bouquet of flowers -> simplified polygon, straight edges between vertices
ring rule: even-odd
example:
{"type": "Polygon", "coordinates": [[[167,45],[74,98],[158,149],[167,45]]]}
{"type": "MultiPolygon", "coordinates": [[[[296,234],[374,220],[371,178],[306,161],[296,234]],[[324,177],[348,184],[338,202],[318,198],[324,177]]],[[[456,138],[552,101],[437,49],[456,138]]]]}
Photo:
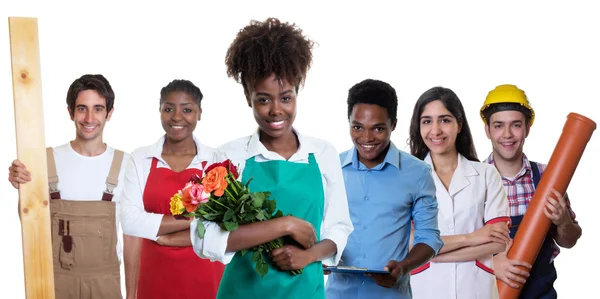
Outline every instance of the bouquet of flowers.
{"type": "MultiPolygon", "coordinates": [[[[251,179],[244,185],[237,181],[239,175],[237,169],[229,159],[219,163],[214,163],[206,168],[203,177],[196,175],[191,178],[184,187],[171,198],[170,205],[170,210],[173,215],[181,215],[187,217],[195,217],[199,218],[197,233],[200,238],[204,238],[205,230],[202,220],[216,222],[225,231],[234,231],[241,225],[283,217],[282,211],[276,209],[276,202],[270,198],[270,192],[251,192],[248,187],[251,179]]],[[[268,271],[268,265],[263,255],[284,246],[284,239],[280,238],[251,248],[252,261],[256,263],[256,271],[262,279],[268,271]]],[[[293,275],[301,274],[303,270],[293,270],[289,272],[293,275]]],[[[245,255],[250,250],[243,250],[240,254],[245,255]]]]}

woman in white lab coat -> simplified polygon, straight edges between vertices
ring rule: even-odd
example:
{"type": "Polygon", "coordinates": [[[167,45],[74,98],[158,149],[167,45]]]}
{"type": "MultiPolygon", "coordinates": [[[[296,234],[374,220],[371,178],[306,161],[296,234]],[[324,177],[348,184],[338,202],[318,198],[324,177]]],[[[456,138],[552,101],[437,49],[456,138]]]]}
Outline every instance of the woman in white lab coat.
{"type": "Polygon", "coordinates": [[[500,176],[494,166],[478,162],[469,126],[460,100],[452,90],[441,87],[434,87],[423,93],[416,103],[411,121],[409,142],[412,154],[431,165],[436,188],[436,195],[438,202],[438,223],[444,245],[436,257],[430,262],[411,272],[411,285],[414,298],[435,298],[486,299],[498,297],[492,261],[493,254],[504,251],[510,240],[508,226],[510,220],[509,215],[508,202],[500,176]]]}

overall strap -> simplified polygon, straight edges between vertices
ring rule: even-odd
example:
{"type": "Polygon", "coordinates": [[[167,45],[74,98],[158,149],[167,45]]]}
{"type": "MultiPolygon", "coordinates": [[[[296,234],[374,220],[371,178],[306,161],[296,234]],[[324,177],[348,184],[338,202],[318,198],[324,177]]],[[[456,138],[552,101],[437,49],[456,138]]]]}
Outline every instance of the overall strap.
{"type": "Polygon", "coordinates": [[[124,154],[121,150],[115,150],[110,170],[108,176],[106,180],[106,189],[103,194],[102,199],[104,201],[112,201],[114,189],[118,186],[118,179],[123,159],[124,154]]]}
{"type": "Polygon", "coordinates": [[[57,174],[53,148],[51,147],[46,147],[47,163],[47,169],[48,177],[49,191],[50,199],[60,199],[60,192],[58,189],[58,178],[57,174]]]}
{"type": "Polygon", "coordinates": [[[530,165],[532,169],[533,179],[534,186],[537,190],[537,187],[541,178],[540,172],[536,162],[529,161],[530,165]]]}

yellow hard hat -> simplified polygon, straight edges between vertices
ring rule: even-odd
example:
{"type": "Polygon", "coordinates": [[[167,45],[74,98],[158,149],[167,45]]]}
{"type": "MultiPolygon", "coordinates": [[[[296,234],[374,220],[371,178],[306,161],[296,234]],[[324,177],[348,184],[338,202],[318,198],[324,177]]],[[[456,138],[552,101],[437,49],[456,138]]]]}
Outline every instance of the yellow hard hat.
{"type": "Polygon", "coordinates": [[[480,115],[483,121],[483,122],[487,124],[484,112],[489,106],[493,104],[504,103],[516,103],[528,109],[531,113],[531,118],[530,125],[532,125],[534,121],[535,114],[533,109],[530,104],[524,91],[518,88],[514,85],[508,84],[503,85],[499,85],[493,90],[489,92],[482,107],[480,111],[480,115]]]}

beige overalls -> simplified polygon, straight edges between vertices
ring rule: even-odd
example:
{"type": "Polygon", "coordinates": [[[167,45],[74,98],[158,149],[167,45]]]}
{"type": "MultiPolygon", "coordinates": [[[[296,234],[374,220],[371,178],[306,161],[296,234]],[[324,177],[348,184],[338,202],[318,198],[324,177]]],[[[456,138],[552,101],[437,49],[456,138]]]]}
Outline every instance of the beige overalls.
{"type": "Polygon", "coordinates": [[[52,245],[55,286],[55,299],[121,299],[120,266],[117,255],[116,204],[112,202],[113,192],[116,187],[123,158],[123,151],[115,150],[111,167],[106,182],[106,189],[103,193],[102,201],[84,201],[64,200],[60,199],[60,192],[57,187],[58,181],[54,159],[53,149],[47,147],[48,174],[50,193],[50,206],[52,234],[52,245]]]}

